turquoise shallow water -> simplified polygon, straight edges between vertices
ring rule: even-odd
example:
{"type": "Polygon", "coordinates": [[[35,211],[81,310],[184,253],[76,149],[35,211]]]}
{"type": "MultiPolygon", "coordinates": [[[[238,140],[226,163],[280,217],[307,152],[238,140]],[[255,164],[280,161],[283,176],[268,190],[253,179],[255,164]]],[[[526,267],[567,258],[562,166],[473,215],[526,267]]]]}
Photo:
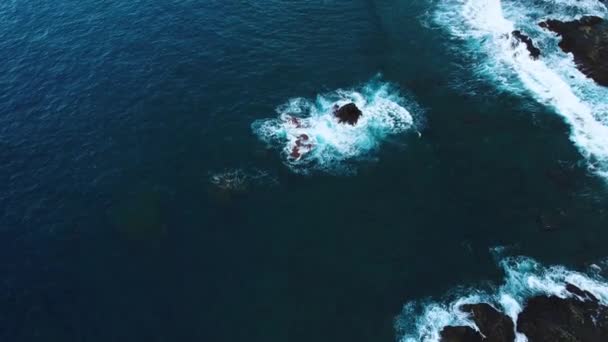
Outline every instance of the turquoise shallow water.
{"type": "MultiPolygon", "coordinates": [[[[485,55],[470,52],[470,42],[459,40],[432,19],[439,1],[204,1],[26,2],[16,0],[0,4],[0,188],[0,340],[13,341],[270,341],[388,341],[396,339],[395,319],[407,302],[442,294],[455,286],[503,279],[489,249],[499,245],[542,262],[578,268],[606,257],[607,189],[605,180],[588,170],[589,161],[570,140],[571,127],[553,105],[540,102],[529,90],[509,91],[476,71],[485,55]],[[308,173],[295,172],[281,152],[283,142],[267,145],[251,127],[255,121],[276,119],[291,99],[333,98],[339,88],[351,95],[376,84],[390,84],[390,99],[410,114],[414,124],[389,134],[384,123],[342,137],[366,137],[348,161],[348,173],[312,166],[308,173]],[[553,231],[543,230],[539,218],[560,227],[553,231]]],[[[340,161],[340,149],[328,143],[329,159],[315,159],[315,163],[340,161]]]]}

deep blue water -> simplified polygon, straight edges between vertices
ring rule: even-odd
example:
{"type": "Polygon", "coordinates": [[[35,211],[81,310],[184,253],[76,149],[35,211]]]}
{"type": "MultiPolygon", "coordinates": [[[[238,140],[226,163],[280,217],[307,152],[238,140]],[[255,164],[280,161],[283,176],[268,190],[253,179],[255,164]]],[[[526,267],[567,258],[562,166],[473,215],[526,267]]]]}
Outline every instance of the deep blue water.
{"type": "Polygon", "coordinates": [[[569,139],[569,127],[552,108],[538,103],[530,95],[504,92],[472,72],[473,58],[459,52],[464,48],[444,31],[425,22],[437,2],[385,0],[259,1],[171,1],[11,0],[0,4],[0,341],[329,341],[394,341],[394,320],[406,301],[438,294],[459,284],[501,279],[488,249],[495,246],[514,246],[518,253],[546,262],[578,267],[606,256],[608,188],[605,180],[587,170],[585,159],[569,139]],[[253,121],[276,116],[275,108],[294,97],[312,98],[339,88],[359,87],[375,79],[389,82],[411,101],[416,129],[390,137],[348,176],[319,172],[301,176],[288,168],[278,150],[266,147],[251,130],[253,121]],[[239,191],[222,191],[209,178],[228,169],[268,174],[239,191]],[[560,222],[558,230],[546,232],[537,224],[541,215],[560,222]]]}

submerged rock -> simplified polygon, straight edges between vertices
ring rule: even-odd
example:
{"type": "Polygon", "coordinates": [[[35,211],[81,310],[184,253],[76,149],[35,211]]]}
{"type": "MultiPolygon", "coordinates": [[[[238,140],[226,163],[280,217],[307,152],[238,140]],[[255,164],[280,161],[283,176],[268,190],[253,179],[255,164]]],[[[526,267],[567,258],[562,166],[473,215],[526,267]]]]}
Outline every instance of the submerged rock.
{"type": "Polygon", "coordinates": [[[584,16],[581,19],[567,22],[556,20],[548,20],[539,24],[542,27],[559,34],[562,38],[559,44],[563,51],[572,53],[575,61],[579,70],[599,84],[604,86],[608,86],[608,22],[600,17],[592,16],[584,16]]]}
{"type": "Polygon", "coordinates": [[[351,125],[355,125],[363,114],[359,108],[353,103],[349,103],[340,107],[335,104],[334,110],[334,114],[338,119],[340,123],[347,123],[351,125]]]}
{"type": "Polygon", "coordinates": [[[306,134],[300,134],[297,138],[295,144],[292,149],[290,155],[290,157],[296,160],[300,158],[304,154],[308,152],[313,148],[313,145],[314,144],[310,143],[310,139],[308,135],[306,134]]]}
{"type": "Polygon", "coordinates": [[[526,335],[530,342],[543,341],[562,341],[567,342],[584,341],[593,342],[608,341],[608,307],[599,304],[595,296],[569,283],[566,289],[577,296],[572,298],[561,298],[554,296],[539,296],[531,298],[518,318],[517,325],[518,331],[526,335]]]}
{"type": "Polygon", "coordinates": [[[466,326],[446,326],[441,332],[441,342],[483,342],[483,336],[477,331],[470,327],[466,326]]]}
{"type": "Polygon", "coordinates": [[[535,46],[531,38],[517,30],[516,30],[512,32],[513,37],[517,39],[519,41],[525,44],[530,54],[530,55],[533,59],[537,59],[541,54],[541,53],[540,49],[535,46]]]}

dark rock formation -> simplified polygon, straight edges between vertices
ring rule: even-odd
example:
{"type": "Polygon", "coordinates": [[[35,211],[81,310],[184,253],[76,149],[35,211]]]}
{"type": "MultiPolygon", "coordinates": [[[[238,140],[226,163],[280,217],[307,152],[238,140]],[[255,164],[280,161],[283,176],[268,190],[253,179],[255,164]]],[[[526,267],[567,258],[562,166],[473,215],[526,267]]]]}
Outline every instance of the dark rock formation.
{"type": "Polygon", "coordinates": [[[334,114],[338,119],[340,123],[347,123],[351,125],[355,125],[358,121],[360,117],[363,113],[359,109],[354,103],[349,103],[341,107],[334,105],[334,114]]]}
{"type": "Polygon", "coordinates": [[[441,332],[441,342],[482,342],[483,338],[481,334],[475,330],[470,327],[466,326],[446,326],[441,332]]]}
{"type": "Polygon", "coordinates": [[[517,325],[518,331],[525,334],[530,342],[551,342],[555,341],[574,342],[593,342],[608,341],[608,307],[600,305],[594,295],[571,284],[567,284],[567,290],[577,297],[563,299],[555,296],[539,296],[531,298],[526,304],[524,309],[518,318],[517,325]]]}
{"type": "Polygon", "coordinates": [[[516,30],[512,32],[513,37],[514,37],[519,41],[525,44],[530,54],[530,55],[533,59],[537,59],[541,54],[541,51],[534,44],[531,38],[517,30],[516,30]]]}
{"type": "MultiPolygon", "coordinates": [[[[530,298],[526,303],[517,320],[517,330],[526,336],[529,342],[597,342],[608,341],[608,307],[601,304],[593,294],[567,282],[566,289],[572,296],[566,299],[553,296],[538,296],[530,298]]],[[[480,332],[466,326],[447,326],[441,332],[441,342],[511,342],[515,340],[514,325],[511,319],[488,304],[487,303],[461,305],[460,310],[470,314],[480,332]]]]}
{"type": "Polygon", "coordinates": [[[471,317],[481,332],[486,337],[485,341],[500,342],[513,342],[515,338],[514,326],[513,322],[509,317],[493,308],[491,305],[484,303],[472,304],[462,305],[460,308],[461,311],[469,313],[471,317]]]}
{"type": "Polygon", "coordinates": [[[559,44],[563,51],[572,53],[579,70],[599,84],[604,86],[608,86],[608,22],[600,17],[590,16],[585,16],[578,20],[568,22],[564,22],[556,20],[549,20],[538,24],[542,27],[550,30],[560,35],[562,39],[559,44]]]}
{"type": "Polygon", "coordinates": [[[579,297],[579,298],[584,301],[588,301],[586,300],[597,302],[598,300],[593,294],[585,290],[583,290],[570,283],[566,283],[566,290],[571,293],[579,297]]]}
{"type": "Polygon", "coordinates": [[[447,326],[441,332],[441,342],[474,342],[478,341],[495,342],[511,342],[515,341],[514,323],[509,317],[493,308],[490,304],[483,303],[477,304],[468,304],[460,306],[460,310],[469,314],[476,325],[479,328],[480,332],[466,326],[447,326]]]}

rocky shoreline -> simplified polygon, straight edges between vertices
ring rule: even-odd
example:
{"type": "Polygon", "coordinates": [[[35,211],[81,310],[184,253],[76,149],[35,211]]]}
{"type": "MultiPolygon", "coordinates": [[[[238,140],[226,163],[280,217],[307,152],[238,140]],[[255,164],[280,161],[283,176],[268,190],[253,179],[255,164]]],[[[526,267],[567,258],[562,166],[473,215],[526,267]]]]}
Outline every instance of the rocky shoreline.
{"type": "MultiPolygon", "coordinates": [[[[588,77],[592,79],[598,84],[604,86],[608,86],[608,21],[602,18],[595,16],[584,16],[579,19],[571,21],[562,21],[551,19],[541,22],[538,25],[543,28],[553,32],[560,36],[559,46],[565,53],[572,53],[575,62],[578,69],[588,77]]],[[[515,30],[511,34],[514,40],[514,44],[520,42],[525,45],[532,59],[537,59],[541,57],[542,53],[540,49],[536,46],[531,38],[519,30],[515,30]]]]}
{"type": "Polygon", "coordinates": [[[566,22],[555,20],[549,20],[539,23],[540,26],[558,34],[561,38],[559,45],[564,52],[572,53],[576,64],[579,70],[599,84],[604,86],[608,86],[608,23],[605,19],[594,16],[585,16],[580,19],[566,22]]]}
{"type": "Polygon", "coordinates": [[[602,305],[594,295],[572,284],[567,284],[566,289],[570,296],[564,298],[542,295],[533,297],[527,300],[522,311],[517,318],[517,324],[508,316],[487,303],[469,304],[460,306],[459,310],[467,314],[479,330],[474,329],[468,326],[445,326],[441,332],[441,342],[510,342],[515,341],[515,331],[526,336],[529,342],[597,342],[608,341],[608,306],[602,305]]]}

